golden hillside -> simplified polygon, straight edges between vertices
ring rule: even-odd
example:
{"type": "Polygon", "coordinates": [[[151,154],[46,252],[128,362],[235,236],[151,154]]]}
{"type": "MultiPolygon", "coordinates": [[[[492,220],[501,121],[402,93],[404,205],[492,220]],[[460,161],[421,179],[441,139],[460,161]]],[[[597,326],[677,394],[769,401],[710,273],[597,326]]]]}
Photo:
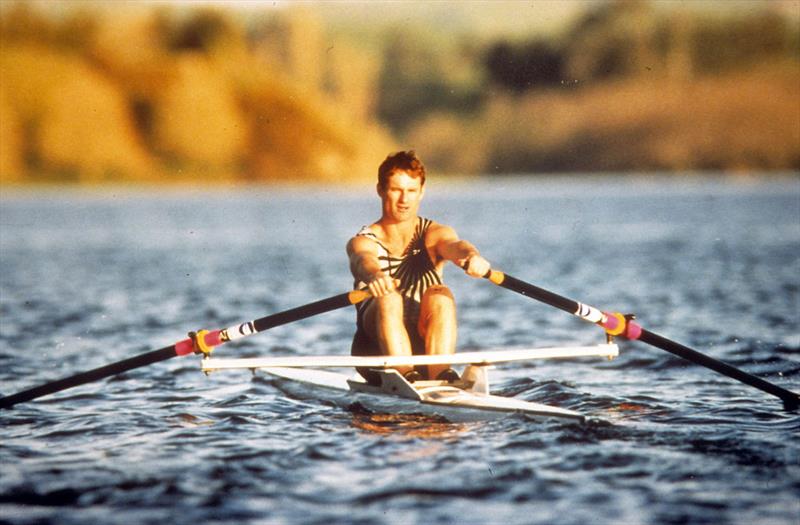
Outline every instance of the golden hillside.
{"type": "Polygon", "coordinates": [[[369,70],[370,56],[343,43],[334,52],[323,49],[322,30],[308,14],[291,12],[265,21],[253,35],[222,12],[205,9],[188,14],[156,9],[133,17],[82,11],[55,22],[20,4],[3,14],[0,56],[0,144],[0,178],[3,182],[52,181],[99,182],[181,182],[307,180],[340,181],[371,177],[375,166],[393,145],[389,132],[363,111],[371,105],[374,68],[369,70]],[[337,61],[365,64],[365,68],[333,67],[337,61]],[[325,56],[327,61],[309,60],[325,56]]]}
{"type": "Polygon", "coordinates": [[[0,182],[185,183],[372,180],[377,165],[391,149],[415,148],[435,171],[458,174],[612,171],[800,171],[800,29],[790,3],[764,3],[746,11],[704,12],[680,9],[671,2],[621,1],[586,4],[582,14],[575,9],[557,31],[535,32],[532,11],[516,18],[513,4],[485,4],[497,16],[488,23],[476,4],[452,14],[434,6],[404,12],[403,16],[353,16],[370,8],[356,4],[329,4],[316,9],[250,9],[244,14],[229,9],[162,4],[119,11],[107,3],[57,4],[3,3],[0,12],[0,182]],[[498,29],[515,17],[512,35],[498,29]]]}

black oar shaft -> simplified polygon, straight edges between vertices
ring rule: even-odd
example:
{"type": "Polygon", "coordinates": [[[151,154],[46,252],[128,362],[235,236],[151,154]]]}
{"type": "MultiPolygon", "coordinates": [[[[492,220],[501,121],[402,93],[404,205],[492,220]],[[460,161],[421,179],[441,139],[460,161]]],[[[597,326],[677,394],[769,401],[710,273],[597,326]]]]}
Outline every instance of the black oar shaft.
{"type": "Polygon", "coordinates": [[[647,330],[643,328],[639,340],[695,363],[706,367],[719,373],[780,398],[784,403],[787,410],[797,409],[800,398],[797,394],[746,372],[724,362],[717,360],[683,345],[647,330]]]}
{"type": "Polygon", "coordinates": [[[225,330],[216,330],[210,333],[206,332],[197,334],[198,341],[194,342],[190,339],[183,340],[173,345],[156,350],[35,387],[7,396],[0,398],[0,409],[10,408],[19,403],[25,402],[70,388],[116,375],[131,370],[181,355],[186,355],[197,350],[196,344],[201,344],[206,350],[230,340],[237,339],[275,327],[310,317],[357,303],[369,297],[369,293],[365,291],[351,291],[278,313],[269,315],[225,330]],[[226,337],[221,337],[224,331],[226,337]]]}
{"type": "Polygon", "coordinates": [[[100,367],[68,377],[25,390],[15,394],[0,398],[0,409],[7,409],[19,403],[25,402],[70,388],[113,376],[131,370],[168,359],[175,356],[175,345],[170,346],[135,356],[128,359],[100,367]]]}
{"type": "Polygon", "coordinates": [[[278,313],[263,317],[252,322],[257,333],[278,326],[317,315],[323,313],[349,306],[359,301],[361,297],[354,298],[353,292],[334,296],[278,313]]]}
{"type": "MultiPolygon", "coordinates": [[[[507,274],[502,274],[503,278],[499,285],[505,288],[516,292],[572,314],[579,310],[580,304],[576,301],[567,298],[544,289],[520,280],[507,274]]],[[[491,280],[496,281],[490,277],[491,280]]]]}
{"type": "MultiPolygon", "coordinates": [[[[644,329],[636,325],[636,338],[644,342],[729,377],[773,395],[781,399],[786,410],[796,410],[800,404],[800,397],[797,393],[793,392],[718,360],[644,329]]],[[[495,284],[565,311],[587,320],[598,323],[597,317],[602,313],[597,309],[586,305],[525,282],[499,271],[493,270],[486,276],[495,284]]]]}

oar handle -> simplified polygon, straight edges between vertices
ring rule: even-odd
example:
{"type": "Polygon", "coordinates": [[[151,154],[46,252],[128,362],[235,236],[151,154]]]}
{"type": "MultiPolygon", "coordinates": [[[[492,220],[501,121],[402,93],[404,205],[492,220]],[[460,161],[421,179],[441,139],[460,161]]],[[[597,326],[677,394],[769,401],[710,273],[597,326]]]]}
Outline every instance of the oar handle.
{"type": "Polygon", "coordinates": [[[800,405],[800,395],[718,360],[644,329],[639,324],[632,321],[632,317],[616,313],[607,313],[596,308],[567,298],[520,280],[497,270],[490,270],[485,277],[495,284],[534,299],[572,314],[601,326],[611,335],[618,335],[639,340],[749,385],[780,398],[786,410],[796,410],[800,405]]]}

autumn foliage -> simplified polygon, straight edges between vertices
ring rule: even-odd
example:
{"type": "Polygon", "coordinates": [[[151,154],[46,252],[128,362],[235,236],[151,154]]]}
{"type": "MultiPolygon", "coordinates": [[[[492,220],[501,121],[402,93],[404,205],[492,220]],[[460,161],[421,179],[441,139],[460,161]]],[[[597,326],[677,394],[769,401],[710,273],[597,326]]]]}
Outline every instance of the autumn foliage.
{"type": "Polygon", "coordinates": [[[390,150],[414,147],[434,171],[459,174],[613,171],[738,171],[800,170],[800,29],[782,13],[760,10],[740,15],[712,16],[660,8],[642,0],[599,3],[558,35],[484,39],[402,24],[365,29],[352,26],[333,28],[313,9],[267,9],[244,17],[220,8],[155,5],[145,9],[76,8],[54,16],[22,2],[3,4],[0,14],[0,179],[1,183],[74,182],[185,183],[372,180],[377,166],[390,150]]]}
{"type": "MultiPolygon", "coordinates": [[[[254,36],[223,12],[205,9],[188,13],[157,9],[124,16],[108,12],[77,12],[65,19],[52,20],[21,3],[3,14],[0,60],[0,142],[0,176],[4,182],[28,181],[131,182],[188,182],[306,180],[338,181],[372,177],[376,163],[393,147],[389,132],[362,112],[348,109],[370,106],[370,75],[332,68],[330,63],[304,63],[305,58],[325,55],[324,48],[307,49],[315,29],[306,23],[309,15],[291,12],[262,22],[254,36]],[[332,87],[322,86],[323,73],[332,87]],[[286,57],[285,52],[295,52],[297,57],[286,57]]],[[[345,53],[357,63],[360,51],[340,45],[336,55],[345,53]]]]}

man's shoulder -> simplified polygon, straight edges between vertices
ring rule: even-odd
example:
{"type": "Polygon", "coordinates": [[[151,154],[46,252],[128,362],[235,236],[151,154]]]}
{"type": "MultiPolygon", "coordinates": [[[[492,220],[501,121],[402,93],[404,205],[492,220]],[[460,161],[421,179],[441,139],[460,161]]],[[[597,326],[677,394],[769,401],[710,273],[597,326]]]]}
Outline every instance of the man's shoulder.
{"type": "Polygon", "coordinates": [[[426,235],[427,239],[435,239],[437,240],[456,236],[455,230],[450,226],[428,219],[423,219],[423,221],[427,222],[426,235]]]}
{"type": "Polygon", "coordinates": [[[378,237],[374,229],[375,224],[364,226],[348,240],[347,247],[350,249],[360,246],[367,246],[371,244],[375,244],[378,240],[378,237]]]}
{"type": "Polygon", "coordinates": [[[356,235],[351,237],[347,243],[346,248],[348,254],[352,255],[356,253],[360,253],[366,251],[371,252],[373,251],[373,247],[376,243],[372,240],[364,236],[356,235]]]}
{"type": "Polygon", "coordinates": [[[369,225],[362,226],[356,233],[353,237],[353,239],[361,238],[364,239],[369,239],[375,241],[379,239],[381,235],[381,231],[380,224],[377,222],[369,225]]]}
{"type": "Polygon", "coordinates": [[[446,226],[434,220],[426,217],[419,216],[418,219],[420,226],[427,230],[436,229],[446,226]]]}

